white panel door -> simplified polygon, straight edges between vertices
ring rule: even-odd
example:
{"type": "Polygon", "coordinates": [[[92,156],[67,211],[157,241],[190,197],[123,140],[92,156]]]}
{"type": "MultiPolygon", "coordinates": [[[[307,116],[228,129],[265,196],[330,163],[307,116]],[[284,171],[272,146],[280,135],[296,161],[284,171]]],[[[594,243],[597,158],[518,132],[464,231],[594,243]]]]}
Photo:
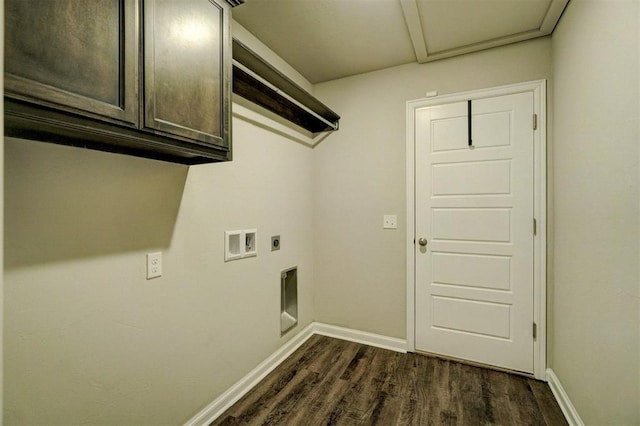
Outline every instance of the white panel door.
{"type": "Polygon", "coordinates": [[[415,348],[419,350],[529,373],[533,373],[534,244],[533,228],[534,204],[533,93],[527,92],[472,101],[472,146],[468,142],[468,103],[464,102],[421,108],[416,111],[416,231],[415,348]]]}

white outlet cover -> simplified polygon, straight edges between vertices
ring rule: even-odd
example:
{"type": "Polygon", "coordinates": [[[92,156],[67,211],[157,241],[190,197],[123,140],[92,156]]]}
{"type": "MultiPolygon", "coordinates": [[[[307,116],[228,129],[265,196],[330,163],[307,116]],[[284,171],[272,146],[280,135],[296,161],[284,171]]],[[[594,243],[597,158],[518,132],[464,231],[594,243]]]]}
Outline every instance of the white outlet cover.
{"type": "Polygon", "coordinates": [[[156,252],[154,253],[149,253],[146,255],[147,259],[147,279],[156,278],[162,276],[162,252],[156,252]]]}
{"type": "Polygon", "coordinates": [[[397,215],[384,215],[383,218],[383,228],[386,229],[397,229],[397,215]]]}

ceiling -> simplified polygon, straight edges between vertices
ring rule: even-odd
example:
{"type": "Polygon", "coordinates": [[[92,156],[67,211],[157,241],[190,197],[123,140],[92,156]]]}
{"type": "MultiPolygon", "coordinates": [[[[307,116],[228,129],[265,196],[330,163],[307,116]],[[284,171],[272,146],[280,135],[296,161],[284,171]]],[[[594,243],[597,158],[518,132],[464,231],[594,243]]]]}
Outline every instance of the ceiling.
{"type": "Polygon", "coordinates": [[[423,63],[547,35],[552,32],[569,0],[247,0],[243,5],[233,8],[233,18],[291,65],[313,84],[412,62],[423,63]]]}

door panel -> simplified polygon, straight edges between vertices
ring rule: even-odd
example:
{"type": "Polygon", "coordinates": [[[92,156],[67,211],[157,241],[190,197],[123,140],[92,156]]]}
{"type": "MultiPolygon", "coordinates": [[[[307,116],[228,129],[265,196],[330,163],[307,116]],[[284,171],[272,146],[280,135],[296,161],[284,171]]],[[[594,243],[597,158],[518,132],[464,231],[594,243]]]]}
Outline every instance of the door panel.
{"type": "Polygon", "coordinates": [[[431,123],[431,131],[433,135],[432,152],[443,152],[447,151],[467,149],[467,119],[465,110],[461,116],[459,112],[451,117],[445,117],[438,119],[434,119],[431,123]]]}
{"type": "Polygon", "coordinates": [[[439,240],[458,240],[464,242],[474,241],[489,242],[510,242],[510,234],[511,222],[509,209],[470,209],[466,208],[462,209],[434,209],[432,211],[432,217],[431,221],[432,229],[432,242],[435,243],[439,240]]]}
{"type": "Polygon", "coordinates": [[[500,160],[498,161],[484,162],[472,163],[474,162],[461,163],[437,164],[432,166],[432,193],[434,196],[467,195],[510,194],[510,160],[500,160]]]}
{"type": "Polygon", "coordinates": [[[511,141],[511,136],[510,132],[511,126],[511,111],[498,111],[494,112],[489,112],[481,114],[474,114],[472,123],[473,129],[473,145],[477,148],[485,148],[503,146],[509,146],[511,141]]]}
{"type": "Polygon", "coordinates": [[[437,296],[432,297],[433,321],[433,327],[451,330],[456,332],[477,334],[508,339],[510,336],[510,306],[506,304],[437,296]],[[459,315],[463,310],[467,315],[459,315]]]}
{"type": "Polygon", "coordinates": [[[416,314],[415,335],[416,349],[525,372],[533,373],[533,132],[532,126],[533,108],[533,93],[521,93],[493,98],[474,100],[472,120],[473,146],[468,145],[468,132],[467,102],[428,107],[416,110],[416,238],[426,237],[429,244],[425,247],[416,245],[416,314]]]}
{"type": "Polygon", "coordinates": [[[432,276],[434,284],[462,286],[501,290],[509,290],[511,282],[510,276],[511,264],[511,259],[507,256],[498,256],[474,255],[454,253],[432,253],[432,276]]]}

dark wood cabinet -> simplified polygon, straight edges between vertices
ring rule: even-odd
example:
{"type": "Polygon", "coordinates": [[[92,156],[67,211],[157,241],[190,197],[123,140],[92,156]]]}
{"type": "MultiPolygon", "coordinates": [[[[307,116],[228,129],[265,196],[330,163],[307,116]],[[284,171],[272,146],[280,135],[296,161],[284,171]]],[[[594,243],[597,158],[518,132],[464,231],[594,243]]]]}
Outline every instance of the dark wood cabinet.
{"type": "Polygon", "coordinates": [[[230,6],[221,0],[5,0],[5,126],[7,135],[80,146],[189,164],[231,160],[230,125],[231,61],[230,6]]]}
{"type": "Polygon", "coordinates": [[[5,89],[8,96],[39,103],[93,117],[105,117],[135,125],[138,120],[137,82],[138,78],[138,9],[135,2],[121,0],[67,1],[5,0],[5,89]]]}
{"type": "Polygon", "coordinates": [[[224,87],[231,79],[225,78],[225,64],[230,63],[230,49],[220,47],[229,45],[228,32],[222,31],[221,22],[226,11],[220,4],[207,0],[145,0],[144,38],[145,48],[145,107],[144,127],[212,144],[226,146],[226,131],[229,127],[223,112],[229,101],[229,87],[224,87]]]}

